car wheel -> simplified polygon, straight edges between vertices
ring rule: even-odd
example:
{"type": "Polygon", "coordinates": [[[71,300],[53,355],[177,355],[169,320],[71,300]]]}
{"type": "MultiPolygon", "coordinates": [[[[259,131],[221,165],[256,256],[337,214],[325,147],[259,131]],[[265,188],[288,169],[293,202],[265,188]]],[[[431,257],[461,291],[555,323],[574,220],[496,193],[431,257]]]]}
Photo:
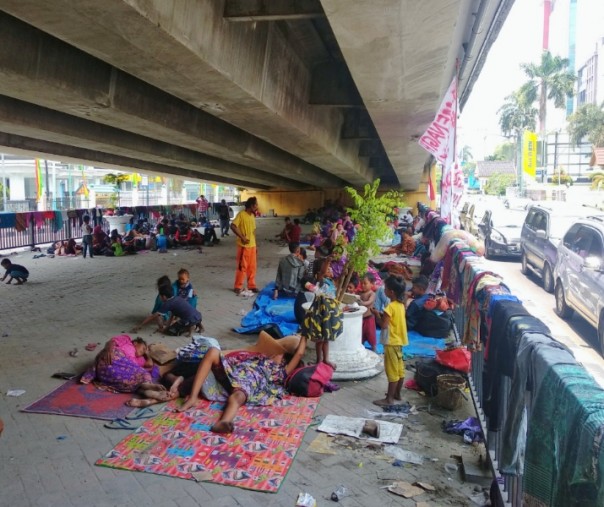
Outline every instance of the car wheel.
{"type": "Polygon", "coordinates": [[[554,291],[554,281],[552,272],[550,266],[546,263],[544,267],[543,276],[543,287],[546,292],[551,293],[554,291]]]}
{"type": "Polygon", "coordinates": [[[521,261],[521,270],[522,274],[527,275],[528,275],[529,271],[528,267],[528,263],[526,255],[527,254],[523,252],[522,254],[521,261]]]}
{"type": "Polygon", "coordinates": [[[604,357],[604,310],[600,315],[597,332],[598,330],[598,335],[600,350],[601,353],[604,357]]]}
{"type": "Polygon", "coordinates": [[[555,309],[555,313],[560,317],[564,319],[570,318],[573,312],[573,311],[566,303],[564,294],[564,290],[561,282],[560,281],[556,284],[555,293],[555,303],[556,301],[555,309]]]}

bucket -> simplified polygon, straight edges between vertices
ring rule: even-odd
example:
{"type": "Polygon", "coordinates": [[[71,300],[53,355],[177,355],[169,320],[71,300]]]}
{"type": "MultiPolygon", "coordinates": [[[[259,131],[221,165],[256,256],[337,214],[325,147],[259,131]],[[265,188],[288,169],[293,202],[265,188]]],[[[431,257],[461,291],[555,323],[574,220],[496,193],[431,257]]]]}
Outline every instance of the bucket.
{"type": "Polygon", "coordinates": [[[461,407],[464,398],[467,399],[464,390],[466,386],[466,382],[464,378],[458,375],[452,374],[444,374],[437,377],[437,387],[438,389],[436,399],[437,404],[441,407],[450,410],[455,410],[461,407]]]}

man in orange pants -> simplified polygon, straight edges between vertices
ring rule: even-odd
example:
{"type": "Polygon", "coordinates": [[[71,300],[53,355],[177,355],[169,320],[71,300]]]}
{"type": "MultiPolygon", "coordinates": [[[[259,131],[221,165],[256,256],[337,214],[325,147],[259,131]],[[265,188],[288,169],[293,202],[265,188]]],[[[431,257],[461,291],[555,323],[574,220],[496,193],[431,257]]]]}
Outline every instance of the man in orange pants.
{"type": "Polygon", "coordinates": [[[255,293],[259,292],[255,279],[257,266],[256,255],[256,238],[255,234],[256,228],[255,217],[258,206],[256,197],[250,197],[245,204],[245,209],[239,212],[231,224],[231,229],[237,237],[237,266],[234,287],[234,293],[239,294],[242,292],[244,284],[247,278],[247,289],[255,293]]]}

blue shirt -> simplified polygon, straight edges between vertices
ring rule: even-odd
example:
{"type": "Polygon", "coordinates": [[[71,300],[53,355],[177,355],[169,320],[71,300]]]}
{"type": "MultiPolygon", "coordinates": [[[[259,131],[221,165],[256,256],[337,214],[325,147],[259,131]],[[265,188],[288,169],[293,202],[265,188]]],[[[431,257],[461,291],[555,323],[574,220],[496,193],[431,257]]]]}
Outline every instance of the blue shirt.
{"type": "Polygon", "coordinates": [[[412,301],[407,308],[406,314],[407,330],[413,330],[417,324],[421,313],[423,311],[425,302],[429,299],[430,294],[425,294],[417,298],[412,301]]]}
{"type": "Polygon", "coordinates": [[[202,319],[201,313],[191,306],[185,299],[175,296],[165,301],[159,308],[158,313],[164,314],[171,312],[173,316],[177,317],[184,323],[192,324],[199,323],[202,319]]]}

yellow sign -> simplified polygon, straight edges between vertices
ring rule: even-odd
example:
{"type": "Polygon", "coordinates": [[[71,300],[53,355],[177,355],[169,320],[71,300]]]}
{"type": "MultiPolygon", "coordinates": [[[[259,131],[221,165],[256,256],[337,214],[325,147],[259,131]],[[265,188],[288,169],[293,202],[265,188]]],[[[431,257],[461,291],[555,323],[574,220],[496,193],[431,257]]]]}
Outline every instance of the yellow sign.
{"type": "Polygon", "coordinates": [[[524,172],[534,178],[536,177],[537,151],[537,134],[526,130],[523,134],[522,168],[524,172]]]}

